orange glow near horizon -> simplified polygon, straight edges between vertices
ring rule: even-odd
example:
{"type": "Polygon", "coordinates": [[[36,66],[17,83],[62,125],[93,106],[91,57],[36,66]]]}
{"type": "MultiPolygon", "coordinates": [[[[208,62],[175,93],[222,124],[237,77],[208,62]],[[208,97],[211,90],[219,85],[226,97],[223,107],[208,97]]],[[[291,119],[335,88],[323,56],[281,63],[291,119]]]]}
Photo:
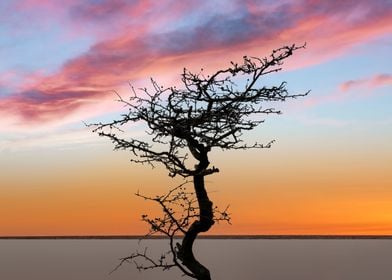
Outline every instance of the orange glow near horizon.
{"type": "MultiPolygon", "coordinates": [[[[359,164],[343,169],[344,160],[335,159],[329,162],[330,166],[322,167],[327,157],[319,159],[319,165],[316,169],[305,157],[299,165],[292,161],[284,161],[284,151],[275,148],[267,152],[263,150],[253,153],[222,153],[215,159],[222,172],[206,178],[206,182],[211,198],[217,206],[224,207],[229,204],[232,215],[232,225],[217,224],[208,234],[374,234],[379,235],[392,234],[391,220],[392,216],[392,191],[387,187],[392,179],[383,169],[359,164]],[[363,167],[366,173],[360,172],[363,167]]],[[[146,213],[152,216],[159,215],[159,209],[151,202],[147,202],[133,195],[137,190],[153,195],[164,193],[168,186],[175,184],[167,175],[163,168],[153,169],[128,163],[126,153],[113,153],[105,146],[106,152],[71,151],[67,161],[50,167],[43,164],[25,169],[24,176],[9,175],[5,181],[9,188],[3,188],[0,200],[0,212],[5,214],[0,216],[0,236],[15,235],[141,235],[147,232],[147,225],[140,221],[140,214],[146,213]],[[85,154],[86,160],[72,165],[72,156],[77,153],[85,154]]],[[[10,167],[19,160],[15,158],[15,162],[9,161],[10,167]]],[[[56,156],[54,151],[48,158],[56,156]]]]}

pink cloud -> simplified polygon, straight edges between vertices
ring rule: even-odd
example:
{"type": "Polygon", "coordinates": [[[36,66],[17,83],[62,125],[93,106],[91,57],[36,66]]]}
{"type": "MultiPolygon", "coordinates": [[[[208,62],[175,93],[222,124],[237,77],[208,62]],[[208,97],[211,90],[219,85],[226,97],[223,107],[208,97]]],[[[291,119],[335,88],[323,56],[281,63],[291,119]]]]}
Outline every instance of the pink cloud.
{"type": "MultiPolygon", "coordinates": [[[[42,125],[63,119],[70,115],[78,115],[83,110],[88,111],[91,116],[102,113],[95,110],[95,104],[114,100],[110,91],[125,87],[128,81],[141,80],[153,76],[159,80],[175,81],[183,66],[196,70],[202,67],[212,70],[226,66],[229,60],[239,60],[244,54],[255,55],[268,54],[271,49],[287,44],[308,42],[308,50],[294,57],[287,65],[291,70],[322,62],[350,51],[353,46],[392,32],[392,10],[375,8],[366,2],[361,2],[353,12],[343,12],[338,4],[313,5],[314,0],[303,6],[287,5],[273,7],[275,13],[266,14],[267,9],[258,9],[257,2],[247,1],[249,6],[243,13],[233,17],[229,15],[212,15],[194,26],[160,33],[156,27],[175,23],[172,12],[178,16],[190,13],[192,9],[197,9],[197,5],[171,4],[172,11],[160,11],[143,1],[138,1],[133,5],[120,8],[126,2],[115,0],[119,7],[114,10],[107,0],[96,6],[87,5],[79,13],[78,24],[94,21],[98,23],[117,16],[121,18],[130,17],[133,21],[130,29],[120,29],[104,36],[84,54],[65,63],[56,74],[34,77],[20,86],[20,90],[12,96],[0,99],[0,112],[14,115],[15,122],[42,125]],[[357,17],[365,13],[367,17],[357,17]]],[[[373,86],[390,83],[390,76],[380,76],[368,82],[373,86]]],[[[26,0],[25,5],[37,2],[52,9],[57,9],[46,1],[26,0]]],[[[346,84],[343,88],[353,88],[354,84],[346,84]]]]}
{"type": "Polygon", "coordinates": [[[0,87],[8,85],[7,86],[11,84],[14,84],[15,79],[17,78],[17,74],[16,71],[9,70],[11,71],[7,71],[0,73],[0,87]]]}
{"type": "MultiPolygon", "coordinates": [[[[30,125],[33,124],[42,124],[61,119],[87,103],[93,101],[93,97],[99,93],[91,91],[81,91],[74,93],[70,91],[51,93],[30,90],[30,91],[23,92],[23,95],[12,96],[12,97],[5,99],[0,102],[0,111],[14,116],[18,116],[22,123],[30,125]]],[[[100,99],[96,98],[96,102],[100,99]]]]}
{"type": "Polygon", "coordinates": [[[379,74],[372,77],[354,80],[347,81],[341,84],[340,87],[341,91],[348,91],[353,89],[357,89],[363,87],[374,89],[375,88],[388,85],[392,85],[392,75],[390,74],[379,74]]]}
{"type": "Polygon", "coordinates": [[[371,77],[361,78],[363,79],[350,80],[340,84],[337,90],[327,95],[319,96],[311,96],[302,102],[302,108],[314,107],[315,106],[332,102],[341,102],[352,99],[365,98],[372,94],[372,90],[373,90],[379,87],[392,85],[392,74],[378,74],[371,77]],[[362,90],[359,94],[355,92],[353,94],[352,90],[362,90]]]}
{"type": "Polygon", "coordinates": [[[113,38],[125,33],[138,33],[142,30],[153,29],[159,26],[163,26],[170,21],[175,21],[175,19],[200,6],[199,1],[192,0],[186,1],[174,1],[168,0],[156,1],[134,0],[102,0],[98,1],[92,0],[81,1],[77,0],[19,0],[12,3],[8,12],[15,11],[22,16],[19,22],[15,22],[14,26],[19,26],[15,29],[22,29],[27,25],[32,24],[36,26],[44,27],[51,26],[55,23],[62,29],[63,36],[71,39],[75,37],[93,37],[98,41],[104,41],[109,38],[113,38]]]}
{"type": "Polygon", "coordinates": [[[390,74],[381,74],[372,78],[371,82],[371,86],[374,87],[378,87],[388,85],[392,85],[392,75],[390,74]]]}

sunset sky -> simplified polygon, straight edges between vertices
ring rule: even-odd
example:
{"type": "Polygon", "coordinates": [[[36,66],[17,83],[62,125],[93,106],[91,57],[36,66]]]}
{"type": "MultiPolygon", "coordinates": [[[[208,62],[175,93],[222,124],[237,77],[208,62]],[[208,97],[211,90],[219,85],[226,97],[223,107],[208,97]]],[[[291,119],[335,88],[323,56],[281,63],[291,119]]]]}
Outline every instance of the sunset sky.
{"type": "MultiPolygon", "coordinates": [[[[155,206],[134,196],[137,190],[153,195],[162,193],[180,181],[169,178],[165,169],[131,164],[127,152],[114,151],[111,143],[93,133],[83,124],[114,119],[125,110],[116,100],[114,90],[124,97],[131,93],[129,83],[136,87],[149,86],[150,76],[164,86],[179,85],[179,75],[184,67],[197,71],[211,72],[229,65],[230,61],[240,61],[243,55],[264,57],[272,50],[287,44],[307,44],[306,49],[298,50],[284,65],[284,71],[268,76],[260,83],[270,85],[286,81],[292,94],[311,90],[311,95],[282,104],[283,115],[268,117],[263,125],[244,136],[251,142],[277,140],[271,149],[244,151],[213,151],[209,161],[222,171],[207,178],[207,187],[215,203],[224,207],[229,204],[233,225],[218,224],[211,232],[215,234],[392,234],[392,2],[388,0],[345,0],[339,1],[295,0],[212,0],[208,1],[140,0],[1,0],[0,5],[0,235],[77,235],[144,234],[148,228],[139,220],[142,213],[157,213],[155,206]]],[[[140,126],[130,126],[129,135],[143,138],[144,131],[140,126]]]]}

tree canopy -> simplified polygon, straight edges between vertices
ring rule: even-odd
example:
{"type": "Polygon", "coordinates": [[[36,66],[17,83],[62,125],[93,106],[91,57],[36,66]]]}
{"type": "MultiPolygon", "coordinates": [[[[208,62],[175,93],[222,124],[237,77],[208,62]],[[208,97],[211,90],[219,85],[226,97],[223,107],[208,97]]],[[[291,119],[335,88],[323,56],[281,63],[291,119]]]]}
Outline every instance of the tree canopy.
{"type": "Polygon", "coordinates": [[[137,92],[132,86],[132,96],[127,100],[120,97],[120,101],[128,107],[128,112],[112,122],[96,124],[95,130],[101,136],[110,138],[115,145],[115,149],[122,149],[131,151],[134,156],[132,162],[153,164],[160,163],[166,167],[170,176],[179,175],[185,177],[192,176],[201,172],[205,175],[220,171],[216,167],[197,166],[193,167],[187,166],[186,161],[189,157],[189,152],[197,161],[203,161],[203,156],[214,148],[220,148],[224,150],[237,149],[263,148],[269,147],[273,141],[265,144],[255,143],[250,144],[244,143],[241,137],[244,131],[250,131],[265,120],[255,119],[255,115],[281,114],[281,112],[267,105],[272,101],[283,101],[305,95],[309,93],[290,94],[286,87],[286,82],[270,87],[257,85],[260,78],[268,74],[280,71],[284,60],[293,54],[296,50],[305,47],[292,45],[274,50],[269,57],[261,58],[244,56],[241,64],[231,62],[230,67],[216,72],[211,75],[205,75],[203,69],[198,73],[193,73],[185,68],[181,74],[182,88],[159,86],[155,80],[151,80],[154,91],[143,88],[137,92]],[[144,122],[148,128],[147,134],[152,137],[149,142],[134,138],[128,139],[121,138],[113,128],[119,128],[125,124],[134,122],[144,122]],[[244,80],[239,84],[234,80],[239,76],[244,80]]]}

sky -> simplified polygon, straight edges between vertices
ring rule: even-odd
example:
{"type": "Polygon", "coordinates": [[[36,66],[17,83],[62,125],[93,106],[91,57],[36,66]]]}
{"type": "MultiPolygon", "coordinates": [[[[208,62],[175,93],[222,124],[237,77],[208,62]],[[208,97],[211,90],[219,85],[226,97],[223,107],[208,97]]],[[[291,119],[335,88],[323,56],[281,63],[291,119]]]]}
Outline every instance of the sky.
{"type": "MultiPolygon", "coordinates": [[[[299,50],[285,62],[283,71],[272,74],[259,83],[270,85],[287,81],[290,92],[299,93],[311,90],[310,95],[279,105],[284,115],[268,117],[263,125],[243,137],[250,142],[277,140],[271,148],[254,151],[212,151],[210,162],[222,171],[207,178],[207,188],[214,203],[223,207],[229,204],[233,225],[219,224],[210,232],[214,234],[392,234],[392,70],[392,4],[390,0],[299,1],[243,0],[180,1],[102,0],[1,0],[0,8],[0,235],[89,235],[144,234],[148,227],[139,220],[142,213],[159,214],[155,206],[134,196],[137,191],[152,195],[164,193],[179,181],[168,177],[165,168],[134,165],[129,162],[130,155],[124,151],[114,151],[110,142],[94,134],[83,123],[113,120],[126,110],[116,100],[115,90],[123,97],[130,93],[130,84],[136,87],[149,87],[151,77],[164,86],[178,85],[183,68],[213,72],[229,65],[230,61],[240,61],[243,55],[266,57],[274,49],[286,45],[306,43],[306,48],[299,50]]],[[[129,126],[129,136],[144,137],[143,127],[129,126]]]]}

